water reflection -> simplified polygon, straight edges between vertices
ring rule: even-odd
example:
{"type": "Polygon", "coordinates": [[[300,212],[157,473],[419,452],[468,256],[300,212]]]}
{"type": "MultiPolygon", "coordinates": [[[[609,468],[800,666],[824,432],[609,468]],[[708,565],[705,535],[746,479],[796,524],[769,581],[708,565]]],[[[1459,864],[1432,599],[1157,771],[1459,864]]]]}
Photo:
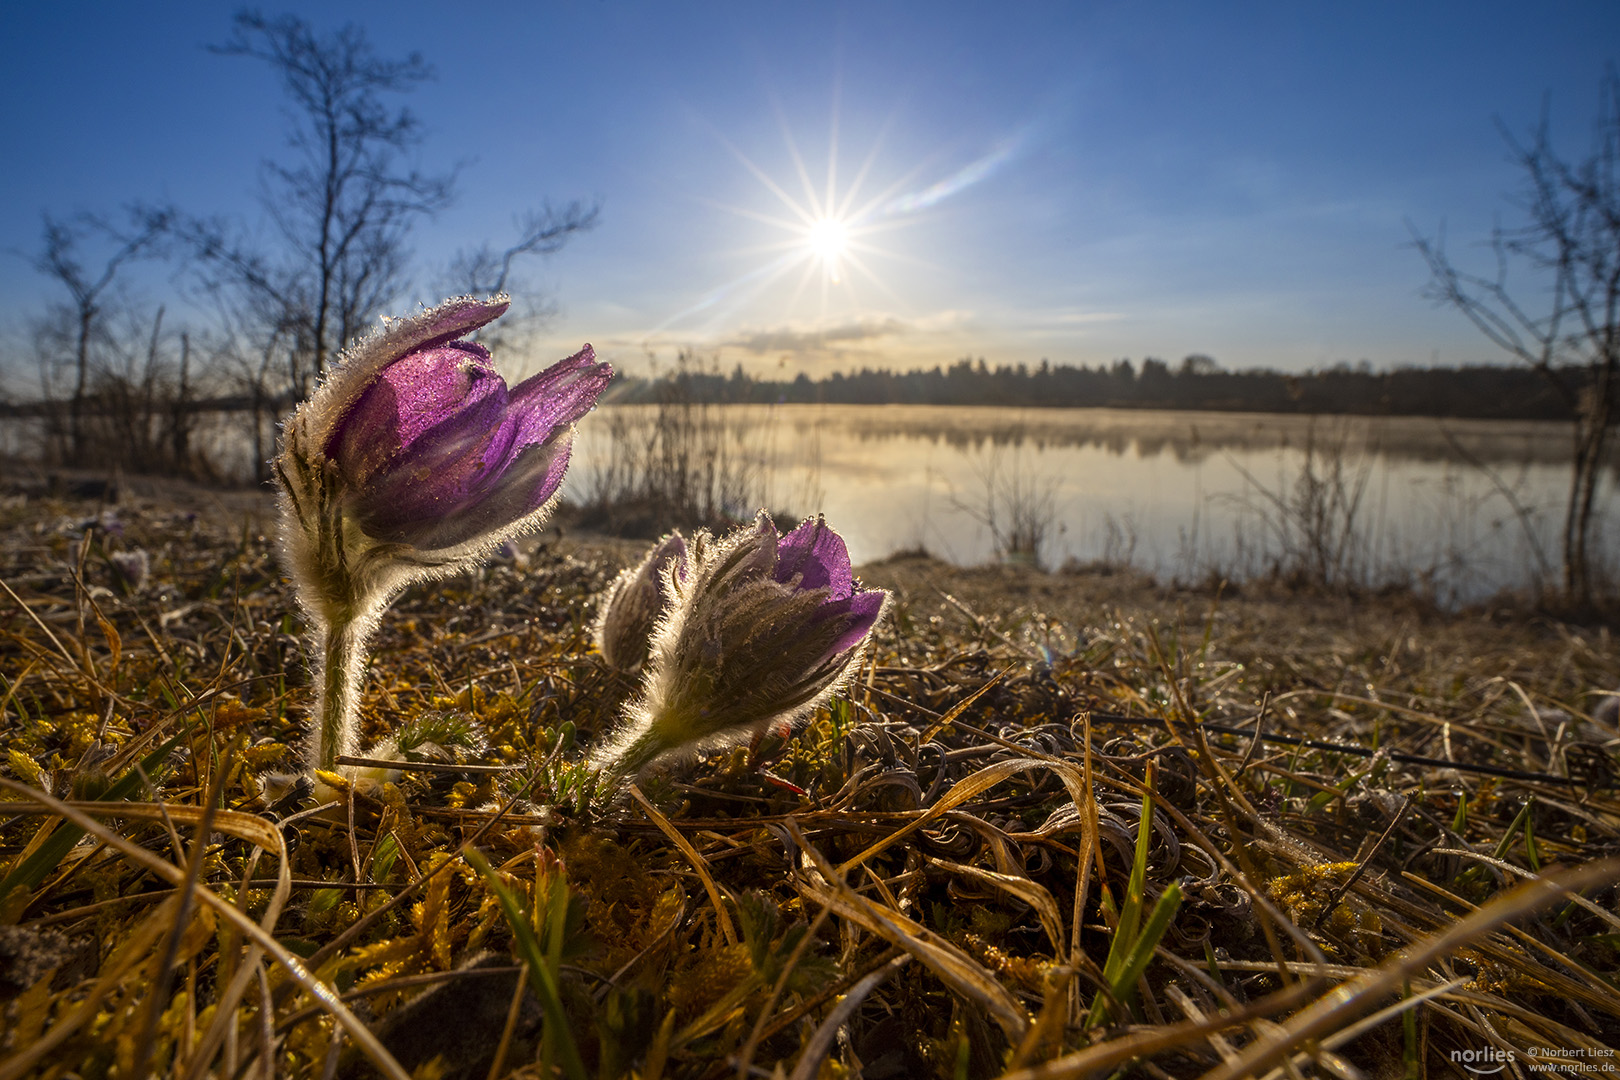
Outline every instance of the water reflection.
{"type": "MultiPolygon", "coordinates": [[[[1569,433],[1559,424],[1086,409],[1025,410],[984,407],[782,405],[711,407],[707,413],[726,428],[728,445],[757,463],[764,502],[803,514],[823,511],[839,525],[859,561],[918,546],[962,564],[996,558],[1021,501],[1047,517],[1037,548],[1043,564],[1128,559],[1165,577],[1247,576],[1271,570],[1313,545],[1337,548],[1341,572],[1367,584],[1402,581],[1428,587],[1444,600],[1473,600],[1505,587],[1530,586],[1554,556],[1568,478],[1569,433]]],[[[606,413],[622,433],[652,420],[653,406],[608,406],[582,426],[568,490],[579,499],[613,453],[606,413]]],[[[1605,512],[1613,505],[1620,469],[1612,458],[1599,495],[1605,512]]]]}

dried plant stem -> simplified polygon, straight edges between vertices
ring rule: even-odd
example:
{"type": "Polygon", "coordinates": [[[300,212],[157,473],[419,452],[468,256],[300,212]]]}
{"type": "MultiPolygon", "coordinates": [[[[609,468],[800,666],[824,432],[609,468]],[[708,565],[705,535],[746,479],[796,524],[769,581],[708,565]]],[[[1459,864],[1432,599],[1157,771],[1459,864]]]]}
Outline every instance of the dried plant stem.
{"type": "MultiPolygon", "coordinates": [[[[294,983],[332,1015],[338,1028],[345,1030],[378,1069],[394,1080],[409,1080],[408,1075],[376,1038],[347,1008],[332,990],[315,977],[311,968],[284,947],[263,926],[254,922],[211,890],[198,885],[193,887],[194,895],[232,925],[234,929],[260,946],[278,962],[294,983]]],[[[134,863],[179,887],[185,887],[187,877],[183,870],[159,858],[123,837],[111,832],[80,809],[8,780],[0,779],[0,788],[31,799],[119,850],[134,863]]],[[[128,814],[129,807],[110,808],[98,805],[89,808],[99,813],[128,814]]],[[[0,1070],[0,1078],[20,1074],[16,1073],[0,1070]]]]}

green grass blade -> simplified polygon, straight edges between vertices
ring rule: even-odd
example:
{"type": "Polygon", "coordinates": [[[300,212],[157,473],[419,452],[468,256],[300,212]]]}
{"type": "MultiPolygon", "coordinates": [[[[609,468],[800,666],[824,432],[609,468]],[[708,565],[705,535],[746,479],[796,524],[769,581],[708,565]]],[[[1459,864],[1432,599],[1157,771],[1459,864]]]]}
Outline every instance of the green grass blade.
{"type": "Polygon", "coordinates": [[[1494,859],[1503,860],[1511,849],[1519,833],[1524,829],[1535,801],[1533,795],[1528,797],[1509,826],[1505,831],[1493,854],[1494,859]]]}
{"type": "Polygon", "coordinates": [[[1114,995],[1123,1002],[1133,994],[1136,985],[1148,966],[1159,943],[1179,909],[1182,899],[1179,883],[1172,881],[1158,900],[1113,984],[1114,995]]]}
{"type": "MultiPolygon", "coordinates": [[[[1133,997],[1136,985],[1150,962],[1159,943],[1181,905],[1182,899],[1179,883],[1172,882],[1158,900],[1140,934],[1128,949],[1114,974],[1109,975],[1110,989],[1114,999],[1127,1006],[1133,997]]],[[[1108,1001],[1107,995],[1099,993],[1094,1000],[1086,1027],[1100,1025],[1106,1017],[1108,1001]]]]}
{"type": "MultiPolygon", "coordinates": [[[[1151,843],[1152,817],[1152,794],[1145,791],[1131,875],[1128,881],[1126,899],[1119,912],[1116,928],[1104,966],[1104,976],[1111,986],[1115,984],[1136,943],[1146,878],[1147,858],[1151,843]]],[[[1106,1002],[1105,996],[1100,993],[1094,1001],[1091,1016],[1091,1023],[1099,1023],[1105,1014],[1106,1002]]],[[[1106,885],[1104,889],[1104,902],[1108,899],[1106,885]]]]}
{"type": "Polygon", "coordinates": [[[547,1029],[555,1032],[555,1044],[562,1054],[564,1068],[571,1080],[589,1080],[588,1076],[569,1027],[556,981],[556,972],[547,966],[547,958],[522,907],[480,852],[470,848],[463,854],[467,861],[484,876],[496,896],[516,940],[520,953],[527,962],[531,984],[546,1014],[547,1029]]]}
{"type": "MultiPolygon", "coordinates": [[[[83,829],[64,823],[30,856],[0,880],[0,906],[13,890],[20,887],[30,890],[37,888],[71,851],[83,836],[83,829]]],[[[127,770],[121,778],[106,789],[96,800],[109,802],[126,801],[138,790],[143,770],[150,775],[180,743],[182,736],[176,735],[142,760],[140,767],[127,770]]]]}

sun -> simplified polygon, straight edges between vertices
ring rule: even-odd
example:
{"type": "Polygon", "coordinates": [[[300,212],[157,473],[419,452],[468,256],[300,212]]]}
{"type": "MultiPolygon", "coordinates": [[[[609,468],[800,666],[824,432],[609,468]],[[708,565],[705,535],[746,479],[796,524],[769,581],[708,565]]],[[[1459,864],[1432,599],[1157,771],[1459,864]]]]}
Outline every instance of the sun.
{"type": "Polygon", "coordinates": [[[841,261],[848,254],[850,245],[850,228],[846,222],[836,217],[823,217],[812,222],[805,231],[804,242],[811,256],[821,262],[823,270],[832,283],[839,283],[842,276],[841,261]]]}
{"type": "Polygon", "coordinates": [[[892,310],[905,309],[907,303],[873,263],[877,259],[891,268],[907,264],[936,271],[932,264],[873,242],[882,234],[922,222],[923,213],[992,175],[1016,153],[1024,134],[1004,139],[992,151],[932,183],[919,186],[926,161],[893,176],[881,191],[874,179],[888,126],[879,132],[863,161],[853,170],[840,171],[839,118],[835,99],[823,178],[814,178],[784,117],[778,117],[791,168],[774,176],[717,129],[713,136],[779,204],[774,210],[755,205],[720,202],[701,196],[699,201],[778,231],[776,236],[729,253],[763,258],[733,278],[714,286],[696,300],[658,323],[655,335],[698,317],[715,328],[774,289],[785,293],[782,319],[788,320],[819,292],[816,326],[825,325],[837,307],[858,314],[868,307],[865,298],[872,290],[888,298],[892,310]]]}

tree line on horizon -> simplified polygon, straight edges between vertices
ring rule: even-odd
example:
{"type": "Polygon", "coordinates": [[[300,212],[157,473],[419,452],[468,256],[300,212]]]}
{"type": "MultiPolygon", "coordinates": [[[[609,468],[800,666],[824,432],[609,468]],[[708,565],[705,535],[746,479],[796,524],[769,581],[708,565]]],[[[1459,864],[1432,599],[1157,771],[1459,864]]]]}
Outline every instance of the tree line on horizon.
{"type": "Polygon", "coordinates": [[[883,368],[831,373],[816,380],[803,372],[791,380],[761,379],[737,365],[728,375],[687,353],[669,371],[651,378],[621,378],[610,398],[615,404],[656,403],[670,398],[714,404],[885,404],[1038,408],[1088,407],[1565,421],[1572,419],[1571,401],[1578,400],[1592,382],[1589,368],[1570,365],[1548,375],[1527,367],[1489,366],[1378,369],[1344,364],[1300,374],[1259,368],[1228,372],[1205,354],[1188,355],[1175,369],[1161,359],[1146,357],[1139,366],[1126,359],[1094,367],[1050,363],[990,366],[985,359],[962,358],[949,365],[901,372],[883,368]]]}

